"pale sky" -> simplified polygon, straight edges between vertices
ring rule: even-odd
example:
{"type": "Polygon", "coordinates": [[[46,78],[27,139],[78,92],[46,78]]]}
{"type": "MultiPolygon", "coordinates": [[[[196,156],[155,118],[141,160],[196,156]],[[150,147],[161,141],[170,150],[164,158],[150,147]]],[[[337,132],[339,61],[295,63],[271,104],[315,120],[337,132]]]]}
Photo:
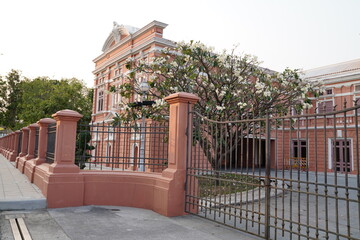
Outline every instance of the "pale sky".
{"type": "Polygon", "coordinates": [[[75,77],[84,80],[89,87],[93,87],[93,76],[94,64],[92,60],[102,53],[101,49],[113,26],[113,21],[140,28],[154,20],[169,24],[164,31],[164,37],[174,41],[182,41],[198,40],[220,51],[224,49],[232,49],[234,45],[238,45],[237,52],[256,55],[263,62],[262,66],[281,72],[285,67],[307,69],[360,58],[360,0],[183,0],[179,1],[163,0],[100,0],[96,1],[64,0],[1,0],[0,5],[0,75],[4,76],[12,69],[21,70],[23,75],[32,78],[39,76],[47,76],[58,79],[75,77]]]}

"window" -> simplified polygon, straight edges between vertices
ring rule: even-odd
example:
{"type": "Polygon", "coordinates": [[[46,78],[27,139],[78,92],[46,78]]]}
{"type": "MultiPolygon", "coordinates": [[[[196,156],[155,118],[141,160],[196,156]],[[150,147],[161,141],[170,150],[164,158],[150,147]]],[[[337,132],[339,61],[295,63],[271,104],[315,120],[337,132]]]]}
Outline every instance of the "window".
{"type": "Polygon", "coordinates": [[[307,154],[307,145],[306,140],[293,140],[293,151],[292,156],[295,158],[305,158],[306,160],[307,154]]]}
{"type": "Polygon", "coordinates": [[[355,106],[359,107],[357,109],[358,116],[360,116],[360,96],[356,96],[355,98],[354,105],[355,106]]]}
{"type": "Polygon", "coordinates": [[[98,95],[98,111],[103,111],[104,94],[103,90],[102,92],[101,90],[98,95]]]}
{"type": "Polygon", "coordinates": [[[112,93],[112,107],[114,108],[118,108],[119,104],[122,100],[122,98],[120,94],[121,93],[112,93]]]}
{"type": "Polygon", "coordinates": [[[326,89],[325,91],[326,95],[332,95],[333,93],[332,89],[326,89]]]}
{"type": "Polygon", "coordinates": [[[328,95],[332,95],[333,93],[333,89],[331,88],[327,88],[329,89],[326,89],[322,92],[319,93],[320,96],[328,95]]]}
{"type": "Polygon", "coordinates": [[[333,111],[333,101],[331,100],[326,101],[318,102],[318,108],[317,106],[318,112],[318,113],[322,113],[331,112],[333,111]]]}
{"type": "Polygon", "coordinates": [[[360,92],[360,83],[359,85],[355,85],[355,92],[360,92]]]}
{"type": "Polygon", "coordinates": [[[293,140],[292,143],[292,156],[291,161],[290,163],[292,168],[296,168],[304,170],[306,170],[308,166],[307,159],[307,141],[305,140],[293,140]]]}

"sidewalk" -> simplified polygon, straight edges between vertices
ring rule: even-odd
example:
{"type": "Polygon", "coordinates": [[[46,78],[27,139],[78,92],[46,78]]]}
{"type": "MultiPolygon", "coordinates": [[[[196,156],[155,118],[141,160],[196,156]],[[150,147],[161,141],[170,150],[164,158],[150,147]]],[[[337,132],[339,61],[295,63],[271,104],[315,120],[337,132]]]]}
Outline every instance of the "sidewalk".
{"type": "Polygon", "coordinates": [[[46,200],[39,190],[35,185],[30,183],[28,179],[15,168],[13,163],[11,163],[0,154],[0,239],[9,240],[14,240],[13,232],[11,228],[10,219],[17,219],[22,218],[33,240],[50,240],[54,239],[71,240],[123,239],[132,240],[148,239],[151,240],[173,239],[180,240],[226,240],[231,239],[256,240],[260,238],[226,227],[198,217],[190,215],[168,218],[149,210],[136,208],[113,206],[88,206],[68,208],[52,209],[46,209],[46,200]]]}
{"type": "Polygon", "coordinates": [[[24,211],[6,211],[0,212],[0,239],[9,240],[13,240],[11,227],[8,219],[15,218],[23,218],[30,234],[33,240],[50,240],[54,239],[69,240],[116,240],[120,239],[133,240],[227,240],[235,239],[248,240],[259,240],[260,238],[241,232],[195,216],[189,215],[169,218],[158,214],[150,210],[136,208],[112,206],[85,206],[81,207],[24,211]]]}
{"type": "Polygon", "coordinates": [[[0,154],[0,210],[9,210],[32,209],[39,209],[46,208],[46,200],[39,189],[35,185],[30,183],[26,176],[22,174],[19,170],[15,168],[14,163],[9,162],[5,157],[0,154]]]}

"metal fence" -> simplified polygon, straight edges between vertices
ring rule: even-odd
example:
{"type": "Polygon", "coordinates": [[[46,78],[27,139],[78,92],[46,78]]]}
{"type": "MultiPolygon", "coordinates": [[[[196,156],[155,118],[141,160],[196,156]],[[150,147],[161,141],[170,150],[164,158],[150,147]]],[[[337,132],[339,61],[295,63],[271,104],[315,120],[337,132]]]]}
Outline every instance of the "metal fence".
{"type": "Polygon", "coordinates": [[[35,158],[38,157],[38,153],[39,137],[39,128],[36,128],[35,141],[34,156],[35,158]]]}
{"type": "Polygon", "coordinates": [[[213,121],[195,112],[188,113],[192,123],[189,128],[192,132],[193,139],[188,139],[190,146],[187,164],[186,197],[185,211],[267,239],[360,239],[360,188],[359,165],[359,127],[358,106],[334,112],[318,114],[307,114],[292,116],[277,116],[237,121],[213,121]]]}
{"type": "Polygon", "coordinates": [[[92,123],[88,125],[79,125],[77,137],[76,162],[81,169],[88,170],[103,170],[122,171],[126,170],[135,171],[160,172],[167,167],[168,153],[168,123],[151,122],[147,121],[142,123],[138,122],[118,125],[103,122],[99,123],[92,123]]]}
{"type": "Polygon", "coordinates": [[[48,125],[47,140],[47,145],[46,158],[46,162],[49,163],[53,163],[54,161],[55,144],[56,138],[56,123],[54,123],[48,125]]]}
{"type": "Polygon", "coordinates": [[[21,152],[22,142],[22,132],[19,133],[18,144],[17,142],[18,146],[18,151],[17,155],[21,152]]]}

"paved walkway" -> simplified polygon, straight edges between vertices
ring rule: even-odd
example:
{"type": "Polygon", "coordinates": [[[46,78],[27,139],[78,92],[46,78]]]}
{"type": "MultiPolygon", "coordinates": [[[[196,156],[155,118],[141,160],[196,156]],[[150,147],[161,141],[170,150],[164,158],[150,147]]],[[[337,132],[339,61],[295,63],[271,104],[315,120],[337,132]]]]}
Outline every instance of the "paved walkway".
{"type": "Polygon", "coordinates": [[[9,219],[22,218],[33,240],[50,240],[54,239],[69,240],[96,240],[100,239],[105,240],[181,240],[260,240],[260,238],[241,232],[195,216],[189,215],[169,218],[158,214],[150,210],[126,207],[108,206],[85,206],[81,207],[20,211],[6,211],[0,212],[0,239],[5,240],[13,240],[12,232],[9,219]]]}
{"type": "Polygon", "coordinates": [[[5,157],[0,154],[0,210],[8,210],[31,209],[40,209],[46,207],[46,200],[39,189],[35,185],[30,183],[26,176],[22,174],[19,170],[15,168],[14,163],[9,162],[5,157]]]}

